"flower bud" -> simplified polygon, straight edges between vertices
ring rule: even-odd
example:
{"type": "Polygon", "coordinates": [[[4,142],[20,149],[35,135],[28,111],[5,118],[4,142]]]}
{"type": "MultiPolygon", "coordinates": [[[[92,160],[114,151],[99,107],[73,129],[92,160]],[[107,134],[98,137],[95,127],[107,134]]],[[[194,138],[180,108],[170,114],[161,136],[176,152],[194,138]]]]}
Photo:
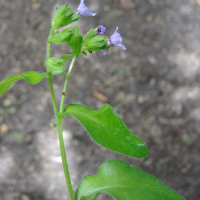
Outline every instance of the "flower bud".
{"type": "Polygon", "coordinates": [[[44,62],[45,65],[48,71],[55,75],[64,75],[66,74],[65,69],[66,68],[64,64],[64,60],[62,59],[52,58],[48,58],[50,59],[46,59],[44,62]]]}
{"type": "Polygon", "coordinates": [[[84,50],[90,51],[105,50],[110,48],[110,47],[107,43],[109,39],[105,36],[98,36],[96,37],[95,37],[89,40],[82,45],[82,47],[81,51],[86,51],[84,50]]]}
{"type": "Polygon", "coordinates": [[[67,5],[69,4],[67,4],[59,8],[58,6],[55,12],[53,17],[52,22],[51,24],[53,29],[57,29],[61,27],[63,27],[73,22],[77,21],[80,17],[76,11],[75,11],[71,13],[70,14],[71,8],[67,5]]]}
{"type": "Polygon", "coordinates": [[[59,28],[66,25],[64,25],[65,23],[67,18],[67,14],[68,16],[71,10],[71,8],[67,6],[69,5],[67,4],[63,6],[59,8],[60,7],[57,7],[53,17],[51,25],[52,25],[52,27],[56,29],[57,28],[59,28]]]}
{"type": "Polygon", "coordinates": [[[104,35],[106,31],[106,27],[105,27],[101,25],[100,25],[96,28],[97,30],[100,34],[100,35],[104,35]]]}

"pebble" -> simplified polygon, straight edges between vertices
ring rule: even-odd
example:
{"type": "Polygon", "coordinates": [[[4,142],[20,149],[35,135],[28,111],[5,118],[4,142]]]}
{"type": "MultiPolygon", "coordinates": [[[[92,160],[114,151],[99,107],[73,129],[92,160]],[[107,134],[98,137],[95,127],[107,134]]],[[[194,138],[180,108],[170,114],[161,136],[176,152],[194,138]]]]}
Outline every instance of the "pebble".
{"type": "Polygon", "coordinates": [[[30,198],[26,195],[22,195],[21,198],[21,200],[30,200],[30,198]]]}

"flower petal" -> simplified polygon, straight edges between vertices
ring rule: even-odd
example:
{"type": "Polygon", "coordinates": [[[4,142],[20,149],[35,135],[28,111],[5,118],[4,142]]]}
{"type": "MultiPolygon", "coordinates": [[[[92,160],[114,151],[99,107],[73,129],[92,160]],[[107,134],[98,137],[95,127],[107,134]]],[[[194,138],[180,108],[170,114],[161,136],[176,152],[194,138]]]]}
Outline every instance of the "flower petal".
{"type": "Polygon", "coordinates": [[[98,28],[98,32],[100,32],[100,35],[104,35],[106,30],[106,27],[105,27],[101,25],[99,25],[98,28]]]}
{"type": "Polygon", "coordinates": [[[122,38],[120,33],[118,32],[116,31],[118,31],[118,27],[116,27],[116,29],[115,33],[111,36],[109,42],[107,43],[111,46],[115,47],[119,47],[123,50],[126,50],[126,48],[123,44],[122,46],[122,38]]]}
{"type": "Polygon", "coordinates": [[[84,0],[81,0],[79,5],[77,9],[77,14],[78,12],[79,16],[94,16],[97,14],[95,13],[94,13],[92,9],[87,8],[84,3],[84,0]]]}

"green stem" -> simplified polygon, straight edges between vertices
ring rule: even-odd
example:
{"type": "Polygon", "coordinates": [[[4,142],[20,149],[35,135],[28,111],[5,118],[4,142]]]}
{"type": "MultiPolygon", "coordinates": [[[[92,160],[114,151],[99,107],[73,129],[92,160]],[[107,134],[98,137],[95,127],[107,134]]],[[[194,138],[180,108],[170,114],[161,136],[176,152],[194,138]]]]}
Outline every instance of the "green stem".
{"type": "MultiPolygon", "coordinates": [[[[56,101],[55,97],[52,83],[51,76],[47,76],[47,77],[49,84],[51,95],[53,105],[54,111],[55,116],[58,110],[57,109],[56,101]]],[[[57,119],[56,120],[57,122],[57,119]]]]}
{"type": "MultiPolygon", "coordinates": [[[[51,95],[54,111],[55,116],[56,118],[57,126],[59,137],[60,148],[62,161],[63,165],[64,172],[67,185],[70,198],[70,200],[75,200],[75,199],[72,186],[69,172],[68,167],[65,150],[63,138],[62,131],[62,117],[61,119],[58,115],[58,111],[56,103],[56,101],[53,88],[51,77],[51,74],[50,71],[47,77],[49,84],[51,95]]],[[[50,57],[50,49],[52,38],[54,31],[54,29],[53,28],[50,32],[50,34],[47,41],[47,59],[51,58],[50,57]]],[[[72,68],[76,59],[75,57],[74,57],[70,66],[65,83],[66,86],[64,86],[66,93],[67,83],[68,83],[72,68]]],[[[61,101],[62,105],[62,109],[63,111],[64,102],[63,95],[61,101]]]]}
{"type": "Polygon", "coordinates": [[[54,111],[54,112],[56,119],[58,132],[59,136],[59,140],[61,155],[63,166],[65,177],[67,185],[70,198],[70,200],[75,200],[75,199],[72,186],[69,172],[68,167],[66,156],[64,144],[62,132],[62,118],[58,117],[57,111],[57,107],[55,97],[52,83],[51,78],[51,76],[47,76],[48,81],[49,83],[51,95],[54,111]]]}
{"type": "Polygon", "coordinates": [[[60,108],[59,112],[61,112],[62,114],[64,106],[65,95],[67,88],[68,83],[71,73],[73,67],[77,57],[74,55],[74,56],[71,63],[69,68],[68,71],[66,79],[64,85],[63,89],[63,93],[60,104],[60,108]]]}
{"type": "Polygon", "coordinates": [[[50,57],[50,48],[53,35],[55,30],[52,28],[50,32],[50,34],[47,41],[47,54],[46,55],[48,60],[50,57]]]}
{"type": "Polygon", "coordinates": [[[62,161],[65,177],[67,185],[70,198],[70,200],[75,200],[75,199],[72,186],[69,172],[67,161],[66,157],[64,144],[62,132],[62,118],[59,118],[57,122],[57,125],[59,137],[60,148],[62,161]]]}

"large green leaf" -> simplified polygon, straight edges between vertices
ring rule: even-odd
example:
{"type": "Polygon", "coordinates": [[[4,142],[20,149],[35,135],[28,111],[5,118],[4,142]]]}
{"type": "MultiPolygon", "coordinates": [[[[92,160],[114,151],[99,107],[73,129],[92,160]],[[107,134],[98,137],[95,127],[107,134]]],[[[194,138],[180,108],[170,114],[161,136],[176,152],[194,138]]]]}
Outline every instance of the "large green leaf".
{"type": "Polygon", "coordinates": [[[154,177],[143,171],[123,161],[119,160],[111,160],[104,163],[100,166],[96,175],[92,175],[86,176],[82,179],[78,187],[76,194],[76,200],[80,200],[93,199],[99,194],[106,193],[116,198],[116,200],[184,200],[184,198],[180,195],[165,185],[160,181],[154,177]]]}
{"type": "Polygon", "coordinates": [[[43,79],[43,77],[47,75],[47,73],[39,74],[38,72],[30,71],[31,72],[26,72],[20,75],[18,74],[14,74],[7,77],[7,78],[0,82],[0,95],[1,95],[7,92],[14,82],[19,80],[24,79],[29,83],[31,84],[35,84],[39,82],[43,79]]]}
{"type": "Polygon", "coordinates": [[[66,107],[64,111],[64,115],[74,116],[78,119],[85,128],[95,142],[96,142],[104,147],[116,152],[129,156],[138,157],[138,158],[148,156],[149,154],[145,144],[135,135],[133,135],[111,106],[107,104],[103,106],[103,107],[96,111],[92,109],[85,106],[75,104],[71,104],[66,107]]]}

